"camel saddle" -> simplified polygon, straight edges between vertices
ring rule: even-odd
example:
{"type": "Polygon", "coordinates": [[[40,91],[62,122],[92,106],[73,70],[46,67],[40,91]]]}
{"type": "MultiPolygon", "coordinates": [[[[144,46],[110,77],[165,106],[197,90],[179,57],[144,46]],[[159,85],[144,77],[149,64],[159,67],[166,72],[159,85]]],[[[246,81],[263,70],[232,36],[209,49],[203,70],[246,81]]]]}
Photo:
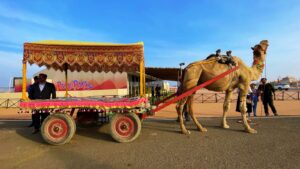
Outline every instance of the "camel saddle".
{"type": "Polygon", "coordinates": [[[222,64],[226,64],[230,66],[236,66],[236,63],[234,61],[232,56],[222,55],[216,56],[218,55],[213,54],[209,55],[206,59],[207,60],[214,57],[218,62],[218,63],[222,64]]]}

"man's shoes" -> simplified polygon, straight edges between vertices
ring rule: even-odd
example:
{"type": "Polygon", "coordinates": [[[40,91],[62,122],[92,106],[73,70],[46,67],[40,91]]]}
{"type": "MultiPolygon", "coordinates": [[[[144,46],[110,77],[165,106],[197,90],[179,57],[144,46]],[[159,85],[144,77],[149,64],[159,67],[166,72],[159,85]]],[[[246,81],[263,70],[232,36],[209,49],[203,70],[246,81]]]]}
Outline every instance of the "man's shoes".
{"type": "MultiPolygon", "coordinates": [[[[186,118],[185,119],[186,123],[187,122],[191,121],[190,117],[186,118]]],[[[178,119],[177,117],[176,122],[180,122],[179,117],[178,119]]]]}
{"type": "Polygon", "coordinates": [[[270,115],[269,114],[265,114],[266,117],[270,115]]]}
{"type": "Polygon", "coordinates": [[[185,121],[189,122],[191,120],[189,119],[191,118],[187,117],[186,116],[185,121]]]}
{"type": "Polygon", "coordinates": [[[33,134],[39,133],[40,130],[39,129],[35,129],[32,133],[33,134]]]}

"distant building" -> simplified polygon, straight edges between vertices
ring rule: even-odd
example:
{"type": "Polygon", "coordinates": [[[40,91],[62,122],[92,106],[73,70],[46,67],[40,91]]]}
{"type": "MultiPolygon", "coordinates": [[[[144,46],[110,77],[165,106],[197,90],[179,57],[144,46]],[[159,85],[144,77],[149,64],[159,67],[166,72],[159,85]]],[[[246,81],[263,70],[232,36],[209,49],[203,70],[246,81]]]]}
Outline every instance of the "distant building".
{"type": "Polygon", "coordinates": [[[274,81],[270,83],[274,85],[279,84],[287,84],[291,86],[292,87],[298,87],[300,85],[300,81],[294,77],[288,76],[286,77],[285,77],[281,79],[279,78],[275,81],[274,81]]]}
{"type": "Polygon", "coordinates": [[[290,76],[286,76],[288,77],[285,77],[280,80],[279,79],[279,83],[286,84],[296,83],[298,80],[295,78],[290,76]]]}

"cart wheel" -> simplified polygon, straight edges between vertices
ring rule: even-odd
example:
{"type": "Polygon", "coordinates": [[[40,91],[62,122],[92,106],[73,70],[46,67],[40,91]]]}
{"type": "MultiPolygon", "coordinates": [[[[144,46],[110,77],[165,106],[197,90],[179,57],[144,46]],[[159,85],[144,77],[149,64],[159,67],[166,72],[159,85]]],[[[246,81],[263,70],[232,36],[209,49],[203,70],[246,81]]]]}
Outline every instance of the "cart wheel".
{"type": "Polygon", "coordinates": [[[77,128],[76,122],[75,121],[72,116],[71,116],[67,114],[65,114],[67,118],[71,119],[70,120],[73,124],[74,130],[70,130],[74,133],[71,133],[72,137],[71,138],[73,137],[76,132],[77,128]]]}
{"type": "Polygon", "coordinates": [[[41,127],[41,133],[44,140],[48,143],[54,145],[61,145],[69,142],[74,135],[76,130],[76,125],[73,119],[67,114],[54,114],[49,116],[44,120],[44,121],[41,127]]]}
{"type": "Polygon", "coordinates": [[[136,139],[139,135],[141,131],[141,123],[139,118],[136,114],[132,113],[128,113],[130,114],[115,114],[112,118],[110,124],[111,136],[117,141],[122,143],[126,142],[130,142],[136,139]]]}

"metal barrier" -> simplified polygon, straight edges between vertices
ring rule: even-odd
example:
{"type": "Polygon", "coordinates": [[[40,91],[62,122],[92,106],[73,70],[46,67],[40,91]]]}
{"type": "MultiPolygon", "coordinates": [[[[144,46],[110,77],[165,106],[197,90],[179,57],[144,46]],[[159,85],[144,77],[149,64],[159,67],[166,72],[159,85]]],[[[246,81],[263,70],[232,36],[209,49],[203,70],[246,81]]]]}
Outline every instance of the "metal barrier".
{"type": "MultiPolygon", "coordinates": [[[[220,103],[224,102],[225,97],[225,93],[223,91],[222,93],[218,92],[215,93],[196,93],[194,97],[194,101],[197,103],[220,103]]],[[[276,91],[275,94],[275,100],[279,101],[296,100],[300,100],[300,91],[276,91]]],[[[231,101],[233,101],[232,102],[237,100],[238,94],[236,91],[235,93],[233,93],[231,101]]]]}
{"type": "Polygon", "coordinates": [[[22,100],[17,98],[15,99],[0,99],[0,108],[19,108],[19,104],[18,103],[22,100]]]}
{"type": "MultiPolygon", "coordinates": [[[[199,103],[220,103],[224,102],[225,97],[225,93],[223,92],[215,92],[210,93],[196,93],[194,97],[194,102],[199,103]]],[[[296,100],[300,100],[300,91],[276,91],[275,94],[275,100],[279,101],[296,100]]],[[[9,99],[0,99],[0,108],[19,108],[19,104],[18,104],[21,100],[22,99],[15,98],[11,98],[9,99]]],[[[237,99],[238,94],[236,93],[237,92],[233,93],[231,101],[236,101],[237,99]]]]}
{"type": "MultiPolygon", "coordinates": [[[[215,103],[224,102],[225,96],[225,94],[223,93],[197,93],[199,94],[195,94],[194,99],[195,102],[200,103],[215,103]]],[[[236,98],[234,93],[232,97],[234,101],[235,99],[236,101],[237,95],[236,93],[236,98]]]]}
{"type": "Polygon", "coordinates": [[[300,91],[276,91],[275,94],[275,100],[283,100],[281,101],[288,100],[300,100],[300,91]]]}

